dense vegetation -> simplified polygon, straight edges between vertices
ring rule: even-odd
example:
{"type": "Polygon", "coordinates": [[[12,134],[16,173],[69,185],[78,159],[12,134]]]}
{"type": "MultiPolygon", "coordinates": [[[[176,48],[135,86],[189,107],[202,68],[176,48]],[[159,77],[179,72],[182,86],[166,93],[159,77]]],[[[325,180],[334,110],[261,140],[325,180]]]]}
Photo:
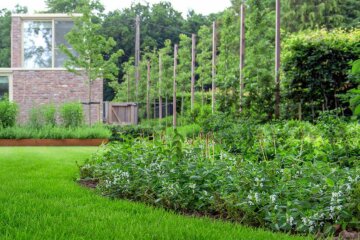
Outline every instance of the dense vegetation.
{"type": "Polygon", "coordinates": [[[360,152],[359,123],[347,123],[331,115],[323,115],[316,125],[300,121],[281,122],[263,125],[246,121],[233,123],[223,116],[205,120],[203,130],[215,130],[215,132],[206,132],[198,137],[185,139],[176,132],[174,136],[148,134],[151,138],[140,137],[135,139],[130,137],[140,129],[122,131],[121,143],[114,142],[103,148],[81,167],[81,178],[100,181],[98,186],[104,195],[141,201],[186,213],[197,213],[229,219],[256,226],[265,226],[271,229],[292,232],[333,234],[335,223],[349,229],[358,227],[360,216],[359,208],[360,152]]]}
{"type": "MultiPolygon", "coordinates": [[[[245,68],[240,72],[240,8],[241,0],[232,0],[232,7],[213,15],[203,16],[190,11],[186,20],[167,1],[156,4],[134,4],[129,8],[104,14],[100,1],[46,0],[50,12],[75,12],[87,7],[93,14],[86,25],[96,24],[95,36],[111,40],[112,51],[97,52],[97,57],[103,60],[112,59],[111,54],[123,49],[124,53],[116,63],[119,70],[118,81],[107,81],[106,100],[138,102],[140,109],[141,126],[111,126],[110,144],[104,146],[79,168],[81,180],[98,183],[97,188],[104,196],[140,201],[187,214],[206,215],[278,231],[326,236],[337,234],[341,231],[360,231],[360,124],[360,33],[359,29],[360,3],[355,0],[282,0],[281,21],[282,50],[280,75],[281,107],[280,119],[275,112],[274,56],[275,46],[275,0],[247,0],[245,6],[245,68]],[[135,34],[134,20],[137,15],[141,18],[141,60],[136,70],[133,50],[135,34]],[[195,102],[190,104],[192,48],[191,33],[196,35],[195,102]],[[179,112],[179,117],[173,126],[171,116],[179,112]],[[216,31],[213,36],[212,21],[216,22],[216,31]],[[139,83],[135,78],[137,69],[140,73],[139,83]],[[178,44],[177,59],[173,56],[178,44]],[[214,37],[216,48],[212,53],[214,37]],[[244,85],[239,84],[243,75],[244,85]],[[174,110],[171,103],[178,105],[174,110]]],[[[39,131],[33,134],[41,137],[52,135],[65,129],[82,131],[83,116],[81,106],[72,104],[61,107],[59,118],[55,116],[56,110],[51,105],[31,110],[28,127],[39,131]],[[51,134],[46,129],[54,129],[51,134]]],[[[15,126],[16,105],[3,101],[0,105],[0,111],[7,113],[0,116],[0,136],[19,136],[22,130],[15,126]]],[[[3,9],[0,17],[5,20],[0,35],[7,35],[10,12],[3,9]]],[[[0,43],[5,48],[0,57],[8,55],[6,37],[0,43]]]]}
{"type": "Polygon", "coordinates": [[[0,139],[82,139],[92,139],[97,138],[106,139],[111,136],[111,131],[103,125],[99,124],[88,126],[84,124],[84,118],[83,107],[80,103],[74,102],[63,103],[57,110],[54,104],[42,105],[38,107],[34,107],[30,110],[27,123],[22,125],[16,123],[18,112],[18,107],[16,103],[9,102],[6,98],[2,100],[0,100],[0,139]]]}

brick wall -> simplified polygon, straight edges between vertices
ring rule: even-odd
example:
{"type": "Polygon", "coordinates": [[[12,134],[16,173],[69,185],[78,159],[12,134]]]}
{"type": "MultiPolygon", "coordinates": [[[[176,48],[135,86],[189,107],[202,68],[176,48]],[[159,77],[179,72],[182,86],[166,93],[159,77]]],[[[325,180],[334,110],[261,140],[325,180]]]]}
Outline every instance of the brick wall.
{"type": "MultiPolygon", "coordinates": [[[[53,103],[58,106],[66,102],[72,102],[76,101],[81,102],[88,102],[88,85],[84,82],[84,77],[70,73],[65,70],[17,70],[13,70],[13,98],[14,102],[18,103],[20,108],[19,121],[20,123],[24,123],[28,120],[29,110],[33,107],[49,103],[53,103]]],[[[91,101],[102,103],[99,105],[91,105],[91,115],[92,123],[99,122],[100,118],[102,121],[103,80],[102,80],[98,80],[92,83],[92,97],[91,101]]],[[[88,121],[87,115],[88,106],[84,105],[85,120],[88,121]]]]}
{"type": "Polygon", "coordinates": [[[21,18],[19,17],[12,17],[11,32],[11,67],[13,68],[17,68],[22,67],[21,57],[22,53],[22,37],[21,18]]]}

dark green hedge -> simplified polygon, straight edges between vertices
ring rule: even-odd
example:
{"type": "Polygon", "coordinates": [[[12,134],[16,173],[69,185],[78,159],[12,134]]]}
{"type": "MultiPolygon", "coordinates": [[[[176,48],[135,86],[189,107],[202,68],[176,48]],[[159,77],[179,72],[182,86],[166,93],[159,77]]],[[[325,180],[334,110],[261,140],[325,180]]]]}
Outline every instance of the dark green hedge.
{"type": "Polygon", "coordinates": [[[284,41],[283,50],[283,68],[284,72],[283,83],[284,102],[286,102],[284,110],[288,117],[298,117],[300,112],[305,119],[314,118],[321,110],[330,110],[341,107],[345,110],[349,104],[345,101],[340,100],[339,95],[346,93],[348,90],[358,87],[355,79],[351,77],[350,72],[351,67],[350,63],[360,57],[360,29],[348,31],[338,30],[329,32],[325,30],[298,33],[289,37],[284,41]],[[301,103],[301,112],[299,109],[301,103]]]}

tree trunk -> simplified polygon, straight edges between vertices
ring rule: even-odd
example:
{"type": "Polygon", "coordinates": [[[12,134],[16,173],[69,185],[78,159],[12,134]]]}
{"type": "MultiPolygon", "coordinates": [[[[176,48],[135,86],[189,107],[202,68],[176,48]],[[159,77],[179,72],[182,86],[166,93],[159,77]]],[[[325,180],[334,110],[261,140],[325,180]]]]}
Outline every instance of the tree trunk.
{"type": "Polygon", "coordinates": [[[92,92],[91,94],[92,86],[92,82],[88,74],[88,115],[89,125],[92,126],[91,111],[91,104],[92,92]]]}

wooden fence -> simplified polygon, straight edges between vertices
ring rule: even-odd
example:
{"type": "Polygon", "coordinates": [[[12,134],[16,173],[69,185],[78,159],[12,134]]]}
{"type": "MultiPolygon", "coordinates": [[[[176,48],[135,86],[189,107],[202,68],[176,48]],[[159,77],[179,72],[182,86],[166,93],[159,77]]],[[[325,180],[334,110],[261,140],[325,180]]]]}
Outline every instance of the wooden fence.
{"type": "Polygon", "coordinates": [[[135,103],[123,103],[105,102],[104,105],[104,112],[105,122],[109,124],[127,125],[131,125],[132,124],[137,125],[138,123],[138,105],[135,103]]]}

